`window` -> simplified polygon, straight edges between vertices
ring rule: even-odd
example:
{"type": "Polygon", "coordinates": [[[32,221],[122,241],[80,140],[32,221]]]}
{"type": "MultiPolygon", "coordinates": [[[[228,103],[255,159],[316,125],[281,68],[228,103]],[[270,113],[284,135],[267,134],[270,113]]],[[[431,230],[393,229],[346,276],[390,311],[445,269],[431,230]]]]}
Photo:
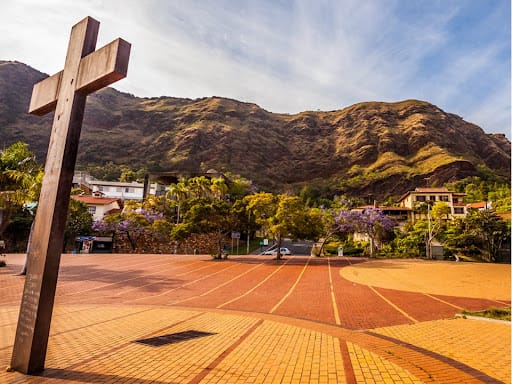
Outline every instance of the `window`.
{"type": "Polygon", "coordinates": [[[125,193],[129,193],[130,192],[130,188],[126,187],[124,191],[125,193]]]}
{"type": "Polygon", "coordinates": [[[88,212],[93,215],[96,213],[96,207],[94,206],[89,206],[88,208],[88,212]]]}
{"type": "Polygon", "coordinates": [[[102,186],[98,186],[98,190],[100,191],[104,191],[104,187],[102,186]]]}
{"type": "Polygon", "coordinates": [[[464,208],[462,207],[454,207],[454,214],[464,214],[464,208]]]}
{"type": "Polygon", "coordinates": [[[426,196],[421,195],[417,195],[416,197],[416,201],[423,202],[427,201],[426,200],[426,196]]]}
{"type": "Polygon", "coordinates": [[[449,197],[446,195],[440,195],[439,197],[439,201],[447,202],[449,201],[449,197]]]}

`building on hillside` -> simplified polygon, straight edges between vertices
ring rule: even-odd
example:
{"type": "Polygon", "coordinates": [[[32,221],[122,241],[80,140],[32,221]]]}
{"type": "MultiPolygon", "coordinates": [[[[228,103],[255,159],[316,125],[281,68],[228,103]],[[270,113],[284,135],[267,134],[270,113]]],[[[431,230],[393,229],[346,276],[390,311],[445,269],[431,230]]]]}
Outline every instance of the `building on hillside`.
{"type": "Polygon", "coordinates": [[[100,220],[106,215],[114,213],[120,213],[122,209],[120,201],[118,198],[113,198],[103,197],[97,193],[93,195],[72,195],[71,198],[77,201],[80,201],[86,204],[90,213],[92,214],[95,221],[100,220]]]}
{"type": "Polygon", "coordinates": [[[375,205],[362,206],[352,209],[354,211],[358,211],[363,212],[367,209],[377,209],[381,211],[386,216],[395,221],[397,227],[400,228],[407,223],[411,214],[411,209],[406,207],[386,206],[379,206],[375,205]]]}
{"type": "Polygon", "coordinates": [[[409,221],[413,223],[418,220],[423,219],[427,217],[427,212],[421,209],[422,203],[429,203],[444,202],[449,206],[451,211],[450,218],[465,217],[467,213],[466,204],[464,201],[466,194],[457,192],[450,191],[444,187],[438,188],[417,188],[413,191],[410,191],[401,196],[397,203],[403,208],[408,208],[410,211],[409,221]]]}
{"type": "Polygon", "coordinates": [[[466,210],[469,214],[470,211],[484,211],[492,209],[492,202],[482,201],[484,202],[479,202],[471,203],[466,205],[466,210]]]}
{"type": "Polygon", "coordinates": [[[121,199],[122,200],[132,200],[141,201],[143,200],[144,184],[136,182],[117,182],[97,180],[90,180],[89,185],[91,188],[93,193],[100,192],[104,197],[121,199]]]}
{"type": "Polygon", "coordinates": [[[90,181],[95,179],[92,176],[86,172],[80,171],[75,171],[72,182],[72,187],[75,188],[80,188],[84,193],[84,194],[88,195],[92,194],[92,190],[89,184],[90,181]]]}
{"type": "MultiPolygon", "coordinates": [[[[73,187],[80,188],[88,195],[100,192],[103,197],[114,198],[122,200],[131,200],[142,201],[144,197],[145,184],[137,182],[119,182],[98,180],[84,172],[77,171],[74,175],[73,180],[73,187]]],[[[147,186],[148,195],[162,195],[165,191],[165,186],[156,183],[152,183],[147,186]]]]}
{"type": "MultiPolygon", "coordinates": [[[[374,205],[360,206],[352,209],[351,211],[359,212],[363,213],[367,210],[377,210],[381,211],[381,212],[395,223],[395,228],[402,230],[402,228],[407,222],[410,215],[410,209],[402,207],[386,206],[379,206],[375,203],[374,205]]],[[[356,231],[352,233],[354,241],[359,242],[370,242],[370,237],[365,233],[356,231]]],[[[378,249],[383,245],[378,239],[375,245],[378,249]]]]}
{"type": "Polygon", "coordinates": [[[216,178],[224,179],[229,186],[230,181],[224,174],[213,169],[209,169],[208,171],[204,172],[178,171],[156,172],[150,172],[145,175],[144,186],[144,197],[151,195],[159,196],[163,194],[168,190],[168,186],[172,184],[178,183],[180,179],[186,179],[203,176],[209,179],[216,178]]]}

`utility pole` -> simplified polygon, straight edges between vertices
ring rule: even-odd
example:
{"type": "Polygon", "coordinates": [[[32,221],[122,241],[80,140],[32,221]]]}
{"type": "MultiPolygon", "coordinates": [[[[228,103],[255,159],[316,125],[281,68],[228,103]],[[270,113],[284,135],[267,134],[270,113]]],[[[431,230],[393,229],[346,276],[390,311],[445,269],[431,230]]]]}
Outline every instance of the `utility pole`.
{"type": "Polygon", "coordinates": [[[247,254],[248,256],[250,247],[249,248],[250,240],[250,226],[251,212],[249,209],[248,222],[247,240],[246,254],[247,254]]]}

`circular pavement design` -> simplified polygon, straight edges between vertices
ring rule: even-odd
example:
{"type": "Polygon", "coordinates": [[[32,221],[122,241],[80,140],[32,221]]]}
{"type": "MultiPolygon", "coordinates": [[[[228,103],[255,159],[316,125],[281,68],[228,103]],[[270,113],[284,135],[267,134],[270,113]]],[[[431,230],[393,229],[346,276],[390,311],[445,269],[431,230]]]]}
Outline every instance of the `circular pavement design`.
{"type": "Polygon", "coordinates": [[[375,260],[364,263],[356,264],[340,269],[340,276],[355,283],[410,292],[418,292],[441,295],[446,295],[493,300],[511,301],[511,264],[503,264],[472,263],[418,260],[375,260]]]}

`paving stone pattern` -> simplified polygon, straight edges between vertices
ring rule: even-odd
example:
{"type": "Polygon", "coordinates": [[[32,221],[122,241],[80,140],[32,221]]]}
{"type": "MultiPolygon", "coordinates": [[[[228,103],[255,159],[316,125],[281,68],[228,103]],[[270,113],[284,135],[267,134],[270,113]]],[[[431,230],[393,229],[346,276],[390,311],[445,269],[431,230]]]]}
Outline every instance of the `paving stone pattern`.
{"type": "MultiPolygon", "coordinates": [[[[489,286],[482,298],[450,295],[449,283],[445,291],[410,291],[397,285],[381,287],[370,278],[356,282],[343,277],[342,269],[367,264],[367,259],[290,257],[278,262],[269,257],[236,257],[220,262],[203,255],[63,255],[50,336],[45,370],[40,376],[28,376],[15,372],[0,371],[0,383],[361,383],[510,383],[510,323],[454,318],[464,307],[473,310],[510,305],[510,297],[489,297],[489,286]],[[142,344],[138,340],[177,335],[201,335],[170,343],[142,344]]],[[[0,366],[5,369],[9,365],[24,279],[15,275],[23,263],[23,255],[8,255],[8,266],[0,269],[0,366]]],[[[439,276],[439,284],[443,283],[443,268],[441,263],[428,268],[439,276]]]]}

